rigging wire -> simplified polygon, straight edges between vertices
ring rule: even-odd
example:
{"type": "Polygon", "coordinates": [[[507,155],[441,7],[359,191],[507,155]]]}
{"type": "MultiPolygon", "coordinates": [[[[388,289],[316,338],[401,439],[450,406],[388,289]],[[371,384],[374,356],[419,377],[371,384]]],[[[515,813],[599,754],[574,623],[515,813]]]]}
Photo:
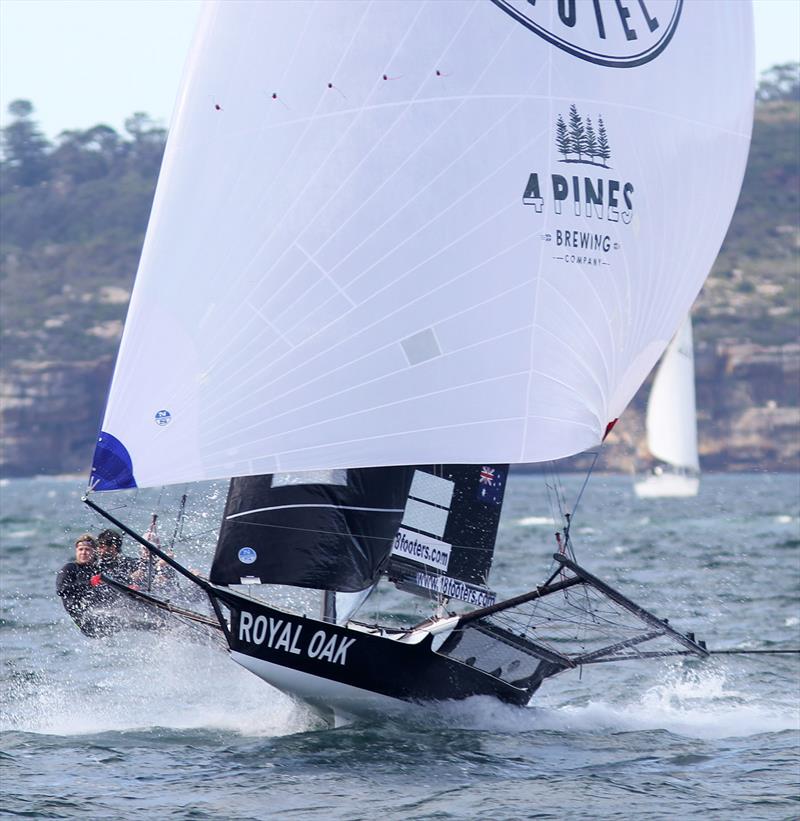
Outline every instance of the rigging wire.
{"type": "MultiPolygon", "coordinates": [[[[588,638],[588,627],[593,624],[595,630],[602,623],[620,628],[624,625],[616,625],[611,617],[613,613],[601,614],[587,586],[581,585],[579,591],[561,590],[562,604],[575,612],[574,618],[565,618],[563,609],[558,612],[540,599],[532,602],[527,612],[517,614],[507,613],[504,617],[498,618],[498,622],[506,622],[524,634],[535,629],[534,621],[542,618],[552,626],[554,622],[560,622],[563,627],[571,624],[570,637],[577,641],[581,635],[588,638]]],[[[555,534],[558,552],[577,562],[570,531],[575,514],[579,507],[590,478],[599,458],[599,450],[592,453],[592,459],[574,502],[571,512],[567,507],[566,490],[556,463],[548,462],[545,472],[545,485],[550,512],[554,522],[560,521],[561,527],[555,534]]]]}
{"type": "Polygon", "coordinates": [[[588,483],[599,457],[599,450],[592,453],[593,459],[589,467],[580,490],[573,506],[572,516],[574,516],[577,511],[588,483]]]}

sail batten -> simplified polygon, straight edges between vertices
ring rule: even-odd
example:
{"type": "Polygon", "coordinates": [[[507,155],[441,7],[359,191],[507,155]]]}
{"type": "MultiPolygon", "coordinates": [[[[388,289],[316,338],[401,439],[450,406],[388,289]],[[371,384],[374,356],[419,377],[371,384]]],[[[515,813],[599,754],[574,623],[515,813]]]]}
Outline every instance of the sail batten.
{"type": "Polygon", "coordinates": [[[329,503],[325,504],[294,504],[274,505],[245,510],[237,513],[230,514],[225,517],[228,521],[253,514],[271,511],[294,509],[315,509],[319,508],[348,510],[361,512],[382,513],[389,513],[398,514],[403,512],[401,508],[390,508],[368,507],[348,505],[336,505],[329,503]]]}
{"type": "MultiPolygon", "coordinates": [[[[190,54],[171,129],[102,428],[92,482],[101,490],[292,470],[413,464],[542,461],[567,456],[598,444],[609,421],[620,415],[685,317],[720,246],[739,190],[749,140],[753,80],[749,6],[649,0],[652,27],[633,4],[635,42],[609,27],[599,40],[591,15],[579,10],[574,26],[563,26],[553,4],[506,1],[470,3],[324,1],[289,3],[209,3],[190,54]]],[[[615,2],[598,0],[599,13],[620,16],[615,2]]]]}

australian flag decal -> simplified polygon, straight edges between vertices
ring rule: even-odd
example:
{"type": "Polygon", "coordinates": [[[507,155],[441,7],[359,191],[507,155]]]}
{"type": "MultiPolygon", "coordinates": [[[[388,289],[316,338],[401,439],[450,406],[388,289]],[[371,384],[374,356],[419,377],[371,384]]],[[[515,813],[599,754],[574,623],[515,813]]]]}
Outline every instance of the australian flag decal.
{"type": "Polygon", "coordinates": [[[501,504],[503,493],[503,474],[490,466],[482,466],[479,473],[478,494],[477,493],[478,500],[488,504],[501,504]]]}

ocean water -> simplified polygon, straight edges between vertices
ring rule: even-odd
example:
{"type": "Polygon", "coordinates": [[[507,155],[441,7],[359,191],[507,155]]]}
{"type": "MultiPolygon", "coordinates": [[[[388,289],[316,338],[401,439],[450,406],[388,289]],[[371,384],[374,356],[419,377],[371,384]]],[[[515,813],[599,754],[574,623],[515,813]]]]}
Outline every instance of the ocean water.
{"type": "MultiPolygon", "coordinates": [[[[75,629],[54,593],[54,577],[79,532],[103,526],[79,501],[82,483],[73,477],[6,481],[0,486],[2,553],[0,816],[4,818],[159,819],[686,819],[793,819],[800,816],[800,656],[754,655],[596,665],[546,681],[528,708],[512,708],[485,698],[409,708],[393,716],[331,729],[313,713],[235,665],[221,650],[174,634],[127,633],[103,641],[86,639],[75,629]]],[[[713,648],[800,648],[800,483],[796,475],[705,475],[696,500],[635,500],[628,477],[594,476],[572,524],[577,558],[584,566],[682,630],[693,630],[713,648]]],[[[501,595],[520,593],[544,579],[554,547],[552,511],[542,476],[511,477],[491,582],[501,595]]],[[[201,569],[207,561],[225,489],[209,484],[190,497],[187,544],[178,557],[201,569]]],[[[162,525],[168,534],[179,490],[99,500],[142,531],[152,508],[162,511],[162,525]]],[[[394,591],[385,591],[375,604],[416,619],[421,606],[394,591]]],[[[580,487],[579,478],[565,478],[565,495],[570,505],[580,487]]]]}

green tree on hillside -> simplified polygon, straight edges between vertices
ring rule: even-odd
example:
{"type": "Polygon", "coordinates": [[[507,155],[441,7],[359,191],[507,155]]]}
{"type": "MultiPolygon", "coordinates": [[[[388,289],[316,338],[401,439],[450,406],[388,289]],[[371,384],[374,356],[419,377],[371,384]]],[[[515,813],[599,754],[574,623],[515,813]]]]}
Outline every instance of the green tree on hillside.
{"type": "Polygon", "coordinates": [[[800,62],[790,62],[784,64],[776,65],[763,72],[756,93],[757,99],[761,102],[782,100],[787,101],[800,101],[800,62]]]}
{"type": "Polygon", "coordinates": [[[2,175],[12,185],[27,187],[38,184],[50,178],[50,166],[48,151],[50,145],[31,118],[35,107],[27,100],[14,100],[8,107],[8,112],[16,119],[0,131],[0,148],[2,152],[2,175]]]}
{"type": "Polygon", "coordinates": [[[131,160],[137,165],[141,173],[152,173],[157,175],[160,166],[167,134],[166,129],[160,127],[146,114],[142,112],[136,112],[125,120],[125,129],[133,141],[129,144],[131,160]]]}
{"type": "Polygon", "coordinates": [[[80,183],[103,177],[111,172],[115,164],[126,152],[117,132],[105,125],[98,125],[85,131],[69,130],[61,132],[57,139],[57,146],[51,155],[55,176],[62,180],[68,180],[74,183],[80,183]]]}

